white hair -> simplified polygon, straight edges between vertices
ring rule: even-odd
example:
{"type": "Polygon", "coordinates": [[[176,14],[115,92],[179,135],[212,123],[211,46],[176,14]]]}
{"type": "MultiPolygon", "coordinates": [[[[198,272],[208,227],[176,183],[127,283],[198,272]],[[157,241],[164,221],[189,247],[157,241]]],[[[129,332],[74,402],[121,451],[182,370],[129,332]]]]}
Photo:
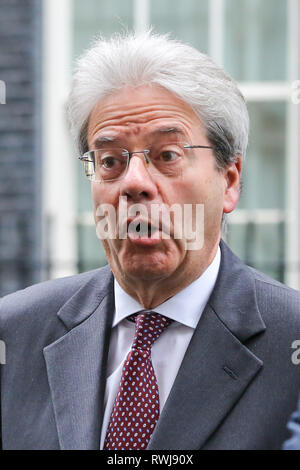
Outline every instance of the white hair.
{"type": "Polygon", "coordinates": [[[126,86],[137,86],[155,84],[165,88],[190,105],[205,127],[208,138],[214,148],[218,168],[224,168],[239,155],[245,156],[248,141],[249,117],[244,98],[233,80],[207,56],[194,48],[177,40],[170,39],[168,35],[158,35],[150,31],[142,34],[128,33],[114,36],[108,40],[100,38],[78,59],[72,83],[72,88],[67,105],[67,110],[72,134],[78,149],[82,153],[87,152],[87,131],[90,112],[99,100],[126,86]]]}

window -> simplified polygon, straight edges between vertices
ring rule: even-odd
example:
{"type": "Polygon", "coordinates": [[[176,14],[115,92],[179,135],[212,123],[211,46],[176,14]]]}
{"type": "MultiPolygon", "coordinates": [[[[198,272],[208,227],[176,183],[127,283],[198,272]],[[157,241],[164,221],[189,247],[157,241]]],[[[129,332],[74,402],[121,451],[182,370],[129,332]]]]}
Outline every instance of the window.
{"type": "Polygon", "coordinates": [[[224,65],[226,70],[238,81],[269,81],[286,80],[287,76],[287,22],[288,16],[287,1],[283,0],[225,0],[225,30],[224,65]]]}
{"type": "MultiPolygon", "coordinates": [[[[140,31],[152,25],[158,33],[170,32],[172,37],[180,39],[207,53],[237,81],[248,102],[251,121],[250,143],[245,168],[242,197],[237,208],[229,217],[229,225],[226,239],[232,249],[248,263],[290,285],[300,288],[300,225],[297,221],[300,210],[299,178],[300,174],[300,145],[299,141],[300,107],[292,104],[290,98],[291,81],[300,79],[299,61],[300,27],[300,0],[184,0],[122,0],[111,2],[107,0],[68,0],[70,4],[70,14],[72,57],[78,56],[90,43],[95,33],[107,36],[116,31],[135,28],[140,31]]],[[[77,186],[79,190],[76,207],[77,243],[77,258],[79,270],[88,270],[105,263],[104,253],[99,251],[100,243],[95,234],[89,183],[82,178],[81,167],[77,166],[77,186]]],[[[78,163],[74,157],[74,166],[78,163]]]]}

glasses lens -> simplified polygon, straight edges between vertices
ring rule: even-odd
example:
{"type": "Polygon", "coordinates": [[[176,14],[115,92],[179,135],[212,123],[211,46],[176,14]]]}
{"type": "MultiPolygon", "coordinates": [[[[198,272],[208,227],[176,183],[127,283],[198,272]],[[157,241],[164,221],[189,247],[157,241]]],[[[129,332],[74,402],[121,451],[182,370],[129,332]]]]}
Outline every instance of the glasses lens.
{"type": "Polygon", "coordinates": [[[84,167],[85,173],[87,177],[90,181],[100,182],[101,181],[109,181],[117,179],[123,176],[126,170],[128,158],[128,153],[124,149],[118,148],[112,149],[101,149],[93,151],[88,152],[87,158],[84,162],[84,167]]]}
{"type": "Polygon", "coordinates": [[[123,149],[117,148],[112,149],[98,150],[94,152],[95,156],[95,169],[96,179],[105,181],[117,179],[121,177],[125,171],[127,166],[128,154],[123,149]]]}
{"type": "MultiPolygon", "coordinates": [[[[145,164],[150,174],[156,177],[161,177],[178,178],[182,176],[183,170],[187,160],[186,155],[187,151],[184,147],[184,143],[176,142],[167,143],[164,141],[151,145],[149,149],[144,151],[145,164]]],[[[129,152],[121,148],[113,148],[111,149],[100,149],[88,152],[84,161],[85,174],[90,181],[96,182],[117,180],[122,178],[126,172],[129,164],[129,152]]]]}
{"type": "Polygon", "coordinates": [[[152,146],[149,155],[149,159],[151,162],[151,170],[149,167],[149,171],[156,176],[173,177],[177,178],[181,176],[185,162],[185,153],[184,144],[178,142],[174,143],[157,143],[152,146]]]}
{"type": "Polygon", "coordinates": [[[87,160],[83,160],[84,169],[86,177],[90,180],[93,181],[95,180],[95,174],[94,161],[92,157],[93,156],[88,155],[87,158],[87,160]]]}

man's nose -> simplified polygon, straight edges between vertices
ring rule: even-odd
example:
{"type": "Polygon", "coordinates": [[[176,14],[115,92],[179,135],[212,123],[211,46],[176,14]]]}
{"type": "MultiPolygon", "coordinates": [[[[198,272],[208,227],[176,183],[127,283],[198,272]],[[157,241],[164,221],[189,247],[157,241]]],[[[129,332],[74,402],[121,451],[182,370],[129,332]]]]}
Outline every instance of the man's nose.
{"type": "Polygon", "coordinates": [[[157,188],[155,183],[152,177],[147,168],[148,164],[143,152],[136,152],[138,153],[133,153],[130,159],[128,168],[126,173],[120,182],[121,184],[120,191],[122,196],[127,196],[127,198],[135,201],[139,201],[144,198],[150,200],[155,198],[157,193],[157,188]]]}

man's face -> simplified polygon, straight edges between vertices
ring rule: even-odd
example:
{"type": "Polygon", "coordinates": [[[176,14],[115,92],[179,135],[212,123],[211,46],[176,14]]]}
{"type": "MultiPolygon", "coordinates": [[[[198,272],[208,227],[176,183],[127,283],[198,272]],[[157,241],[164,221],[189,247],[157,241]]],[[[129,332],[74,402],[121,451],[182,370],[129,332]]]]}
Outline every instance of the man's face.
{"type": "MultiPolygon", "coordinates": [[[[160,236],[155,241],[138,239],[130,234],[124,239],[107,239],[102,241],[111,268],[118,280],[131,283],[145,281],[170,280],[196,279],[211,262],[215,253],[219,242],[222,213],[232,211],[238,200],[237,179],[240,172],[234,164],[231,172],[217,170],[212,149],[195,149],[183,166],[180,175],[156,175],[147,168],[142,153],[132,155],[127,173],[121,180],[92,183],[95,222],[100,221],[96,212],[100,204],[110,204],[115,208],[117,215],[120,209],[120,197],[126,197],[128,207],[138,203],[145,205],[150,214],[151,206],[155,204],[166,204],[168,208],[177,202],[182,208],[184,204],[204,204],[204,244],[200,250],[187,250],[185,238],[178,239],[173,236],[174,228],[171,221],[170,238],[166,240],[160,236]],[[230,189],[234,181],[234,192],[230,189]]],[[[166,142],[182,141],[189,144],[210,146],[202,124],[191,108],[166,89],[156,86],[144,86],[137,88],[125,88],[103,99],[94,108],[89,119],[88,136],[89,149],[96,149],[100,142],[110,148],[119,147],[133,152],[147,149],[159,141],[166,142]],[[109,139],[109,143],[102,142],[109,139]]]]}

